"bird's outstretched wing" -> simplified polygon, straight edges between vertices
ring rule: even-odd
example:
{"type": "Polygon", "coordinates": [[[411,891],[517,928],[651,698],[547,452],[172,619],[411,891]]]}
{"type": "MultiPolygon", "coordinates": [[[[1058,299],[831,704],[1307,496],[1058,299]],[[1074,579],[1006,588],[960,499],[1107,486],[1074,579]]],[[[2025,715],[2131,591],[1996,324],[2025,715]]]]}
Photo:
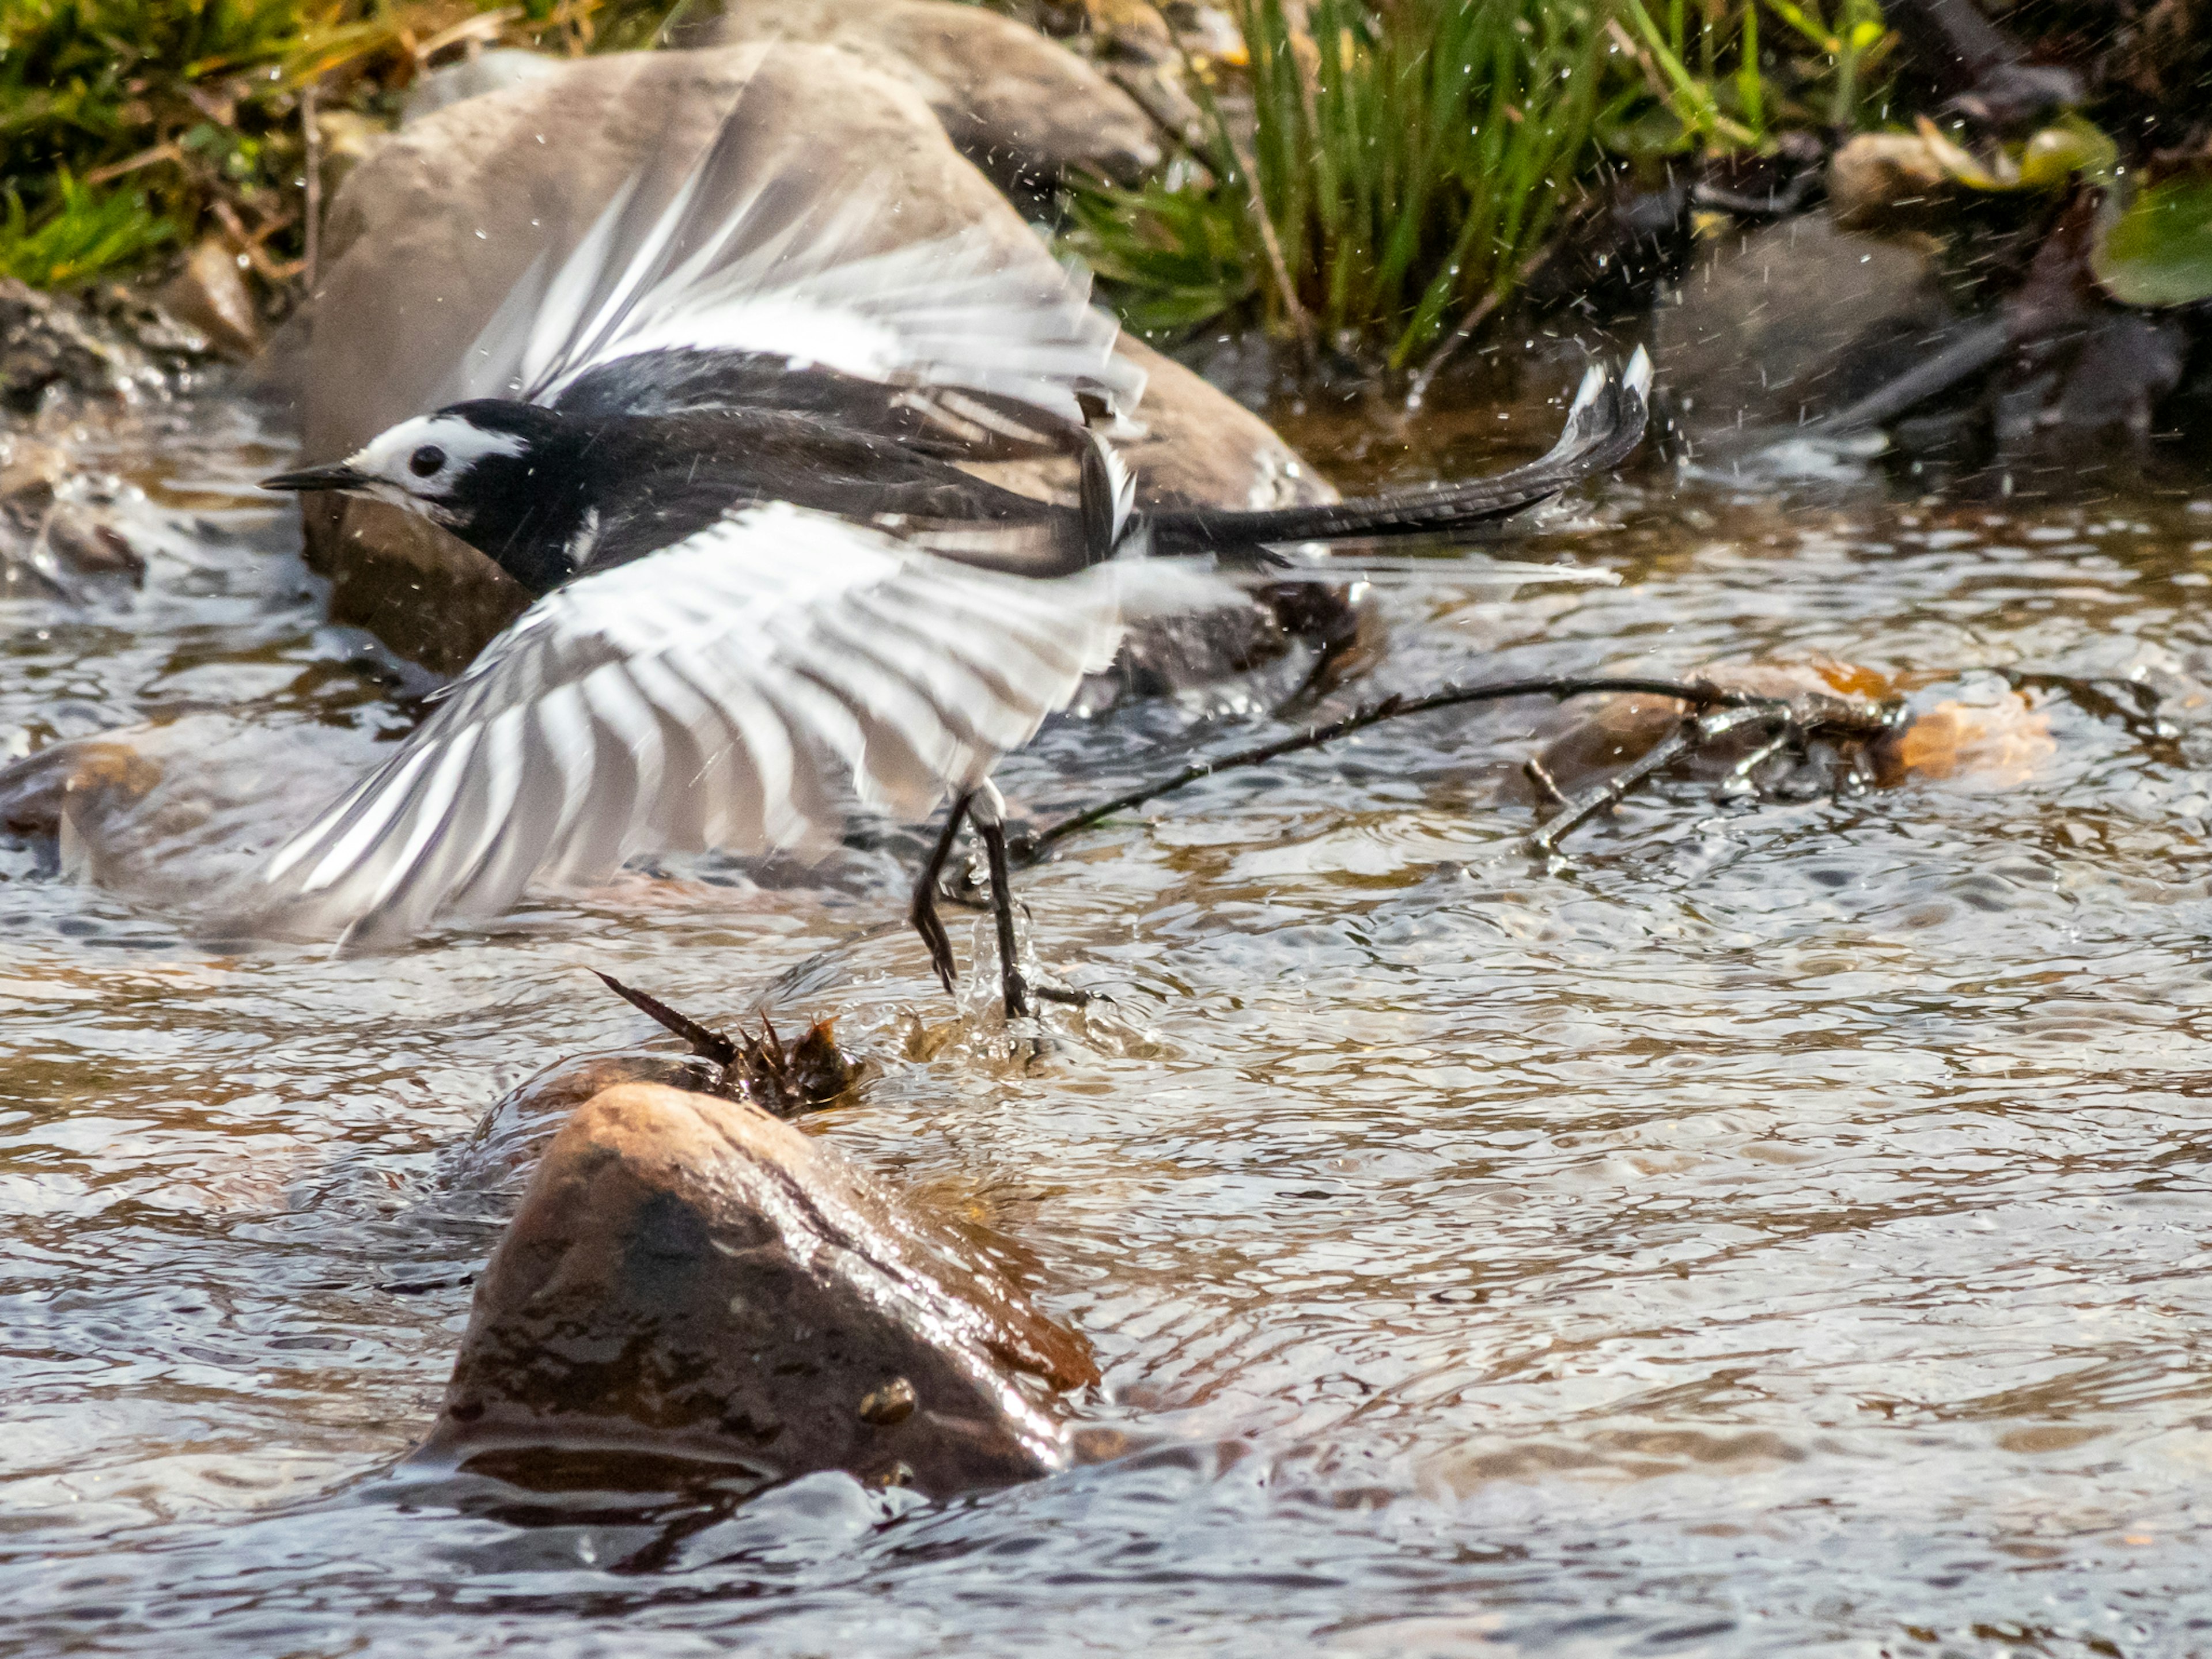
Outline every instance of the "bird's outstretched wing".
{"type": "Polygon", "coordinates": [[[393,757],[276,852],[244,904],[262,925],[365,943],[402,939],[442,915],[489,915],[507,908],[533,878],[589,883],[641,853],[721,848],[744,853],[823,846],[836,836],[848,798],[911,820],[925,817],[948,789],[974,787],[1114,655],[1126,622],[1153,611],[1235,601],[1238,589],[1176,562],[1121,561],[1053,581],[1012,577],[951,564],[846,520],[780,504],[744,510],[653,557],[574,581],[540,601],[485,650],[393,757]]]}
{"type": "Polygon", "coordinates": [[[842,415],[849,424],[1001,453],[1069,447],[1085,400],[1124,412],[1142,395],[1144,372],[1112,353],[1118,325],[1090,305],[1088,274],[1054,264],[1042,249],[1013,251],[986,228],[886,247],[898,215],[881,182],[794,151],[749,118],[743,93],[705,153],[672,184],[665,156],[629,179],[557,266],[548,252],[523,276],[470,349],[444,398],[515,397],[586,413],[660,412],[714,402],[742,402],[842,415]]]}

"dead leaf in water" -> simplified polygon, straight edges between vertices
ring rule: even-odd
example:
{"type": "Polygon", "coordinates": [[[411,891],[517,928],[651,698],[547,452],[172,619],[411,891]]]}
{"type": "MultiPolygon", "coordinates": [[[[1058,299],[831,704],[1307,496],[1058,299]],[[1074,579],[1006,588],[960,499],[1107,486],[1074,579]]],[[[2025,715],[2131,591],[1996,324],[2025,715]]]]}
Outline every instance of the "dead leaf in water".
{"type": "Polygon", "coordinates": [[[1978,784],[2004,785],[2025,782],[2040,772],[2057,750],[2048,717],[2016,691],[1990,703],[1940,702],[1915,718],[1899,734],[1880,747],[1881,783],[1891,787],[1910,775],[1929,779],[1970,778],[1978,784]]]}

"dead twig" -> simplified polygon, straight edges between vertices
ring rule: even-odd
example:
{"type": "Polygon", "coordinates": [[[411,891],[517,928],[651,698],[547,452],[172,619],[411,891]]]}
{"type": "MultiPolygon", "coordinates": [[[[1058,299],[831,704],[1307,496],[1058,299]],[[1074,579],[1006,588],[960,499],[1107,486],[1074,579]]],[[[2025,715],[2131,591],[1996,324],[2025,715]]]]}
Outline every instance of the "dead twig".
{"type": "Polygon", "coordinates": [[[418,66],[423,65],[441,51],[457,44],[495,41],[507,27],[524,17],[524,9],[517,6],[471,15],[422,40],[409,42],[409,49],[418,66]]]}
{"type": "MultiPolygon", "coordinates": [[[[1105,802],[1011,840],[1010,848],[1017,863],[1033,864],[1056,843],[1121,812],[1223,772],[1260,765],[1289,754],[1313,749],[1387,720],[1447,708],[1536,696],[1560,699],[1592,695],[1639,695],[1674,698],[1687,704],[1693,717],[1714,709],[1759,710],[1786,724],[1792,717],[1790,700],[1730,690],[1705,681],[1677,682],[1650,678],[1549,677],[1468,687],[1449,686],[1419,698],[1394,695],[1324,725],[1262,744],[1194,763],[1172,775],[1133,788],[1105,802]]],[[[1872,738],[1894,728],[1900,706],[1836,697],[1821,699],[1813,722],[1846,737],[1872,738]]]]}
{"type": "Polygon", "coordinates": [[[1764,723],[1787,727],[1791,719],[1787,702],[1777,700],[1765,706],[1735,706],[1685,719],[1674,732],[1637,761],[1565,803],[1562,808],[1526,839],[1530,850],[1549,856],[1556,852],[1559,842],[1598,812],[1617,804],[1633,787],[1683,756],[1746,726],[1764,723]]]}
{"type": "Polygon", "coordinates": [[[1543,799],[1554,805],[1568,805],[1569,797],[1540,757],[1532,755],[1523,763],[1523,772],[1543,799]]]}
{"type": "Polygon", "coordinates": [[[234,247],[269,284],[280,288],[301,272],[302,262],[279,262],[268,252],[263,243],[290,222],[289,214],[266,222],[258,231],[249,231],[232,204],[219,198],[211,202],[210,210],[234,247]]]}
{"type": "Polygon", "coordinates": [[[696,1054],[720,1068],[717,1092],[728,1098],[744,1100],[787,1119],[829,1103],[847,1092],[856,1080],[856,1071],[836,1045],[832,1020],[817,1021],[796,1043],[786,1045],[763,1013],[759,1037],[744,1035],[735,1038],[702,1025],[650,995],[594,969],[594,975],[619,996],[685,1042],[696,1054]]]}
{"type": "Polygon", "coordinates": [[[88,171],[83,176],[82,182],[88,186],[102,184],[135,171],[160,163],[181,161],[184,154],[175,143],[163,143],[127,158],[88,171]]]}
{"type": "Polygon", "coordinates": [[[699,1024],[648,994],[633,988],[601,970],[592,969],[595,975],[613,992],[675,1035],[684,1038],[695,1054],[726,1069],[735,1062],[741,1052],[737,1042],[726,1035],[699,1024]]]}

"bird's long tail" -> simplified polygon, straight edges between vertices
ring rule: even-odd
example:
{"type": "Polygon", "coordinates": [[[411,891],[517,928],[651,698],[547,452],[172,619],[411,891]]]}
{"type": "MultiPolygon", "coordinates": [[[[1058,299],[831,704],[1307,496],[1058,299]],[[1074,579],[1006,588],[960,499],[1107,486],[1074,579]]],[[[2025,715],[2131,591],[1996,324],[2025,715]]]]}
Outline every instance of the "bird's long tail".
{"type": "Polygon", "coordinates": [[[1299,542],[1442,535],[1477,538],[1516,514],[1559,494],[1581,480],[1619,465],[1637,447],[1645,427],[1651,368],[1640,348],[1619,379],[1595,366],[1586,374],[1570,410],[1563,434],[1550,452],[1534,462],[1493,477],[1338,502],[1271,510],[1172,508],[1141,515],[1141,529],[1150,535],[1148,550],[1154,557],[1212,554],[1299,542]]]}

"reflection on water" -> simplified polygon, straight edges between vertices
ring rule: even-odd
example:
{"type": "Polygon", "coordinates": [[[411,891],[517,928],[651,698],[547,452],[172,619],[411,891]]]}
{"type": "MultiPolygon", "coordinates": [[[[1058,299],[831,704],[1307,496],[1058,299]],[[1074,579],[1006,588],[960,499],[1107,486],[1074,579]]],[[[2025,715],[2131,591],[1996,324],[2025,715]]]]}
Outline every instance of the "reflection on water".
{"type": "MultiPolygon", "coordinates": [[[[912,836],[851,849],[816,874],[672,867],[384,958],[197,945],[179,921],[211,882],[403,725],[389,669],[359,636],[324,626],[286,526],[242,491],[270,457],[242,416],[214,406],[122,456],[167,526],[143,594],[12,605],[0,675],[0,739],[24,747],[156,719],[160,788],[70,839],[0,852],[0,1650],[94,1651],[827,1652],[2179,1654],[2212,1647],[2201,1493],[2212,1478],[2212,1263],[2204,1221],[2212,1022],[2210,493],[2145,489],[2085,505],[1903,499],[1873,483],[1624,483],[1540,546],[1622,574],[1621,588],[1393,596],[1398,647],[1373,687],[1755,656],[1864,664],[1928,704],[2008,696],[2005,670],[2148,682],[2179,735],[2149,738],[2094,701],[2028,685],[2051,736],[2027,761],[1838,801],[1718,804],[1687,784],[1638,798],[1547,867],[1528,856],[1519,762],[1555,716],[1533,706],[1411,720],[1267,771],[1224,777],[1091,835],[1024,880],[1042,961],[1114,1000],[1031,1056],[945,1003],[896,916],[912,836]],[[927,1200],[996,1233],[1051,1306],[1097,1343],[1109,1382],[1085,1417],[1130,1436],[1127,1455],[1030,1488],[934,1506],[816,1476],[745,1504],[709,1488],[641,1509],[388,1475],[433,1409],[497,1212],[457,1150],[499,1095],[550,1060],[647,1036],[587,963],[701,1011],[828,1012],[880,1072],[859,1100],[809,1123],[927,1200]]],[[[1042,813],[1153,769],[1144,753],[1197,717],[1158,705],[1055,731],[1006,775],[1018,809],[1042,813]]],[[[1313,416],[1298,434],[1354,477],[1473,468],[1494,447],[1489,428],[1445,411],[1415,439],[1313,416]]]]}

